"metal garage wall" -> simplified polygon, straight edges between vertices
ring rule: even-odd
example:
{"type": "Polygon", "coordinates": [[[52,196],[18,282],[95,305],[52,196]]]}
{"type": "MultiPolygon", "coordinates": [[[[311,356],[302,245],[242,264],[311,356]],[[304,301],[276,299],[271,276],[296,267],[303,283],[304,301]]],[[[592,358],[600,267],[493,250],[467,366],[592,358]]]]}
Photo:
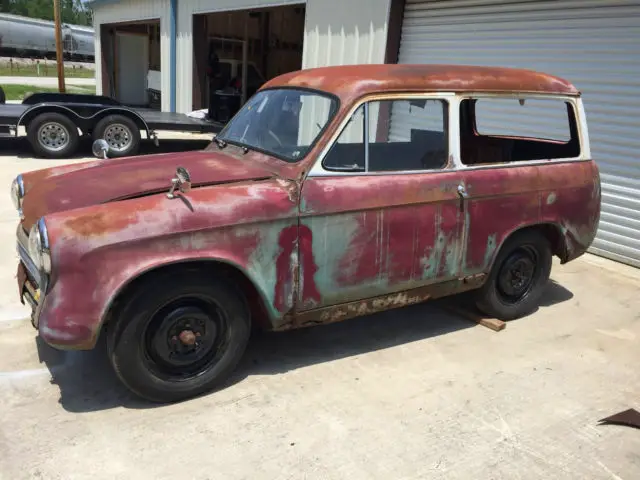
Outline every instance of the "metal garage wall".
{"type": "Polygon", "coordinates": [[[303,58],[303,68],[308,68],[321,66],[369,63],[384,63],[390,5],[390,0],[308,0],[306,9],[305,32],[303,58]]]}
{"type": "MultiPolygon", "coordinates": [[[[102,24],[160,19],[161,41],[161,87],[163,92],[168,92],[170,82],[169,55],[170,43],[169,18],[169,0],[124,0],[114,3],[92,5],[95,32],[96,78],[96,93],[102,94],[102,84],[100,80],[102,76],[100,30],[102,24]]],[[[169,111],[169,95],[164,94],[162,98],[162,111],[169,111]]]]}
{"type": "Polygon", "coordinates": [[[193,38],[193,15],[197,14],[256,8],[263,8],[299,4],[306,4],[305,0],[185,0],[178,2],[177,27],[178,36],[177,43],[177,70],[176,75],[177,91],[176,108],[177,112],[186,113],[192,110],[193,96],[193,42],[199,40],[193,38]]]}
{"type": "Polygon", "coordinates": [[[592,153],[600,168],[602,183],[602,214],[598,233],[591,252],[640,268],[640,114],[640,64],[638,60],[640,41],[640,1],[593,0],[509,1],[496,2],[476,0],[431,1],[407,0],[398,63],[441,63],[508,66],[539,70],[566,78],[583,92],[589,125],[592,153]]]}

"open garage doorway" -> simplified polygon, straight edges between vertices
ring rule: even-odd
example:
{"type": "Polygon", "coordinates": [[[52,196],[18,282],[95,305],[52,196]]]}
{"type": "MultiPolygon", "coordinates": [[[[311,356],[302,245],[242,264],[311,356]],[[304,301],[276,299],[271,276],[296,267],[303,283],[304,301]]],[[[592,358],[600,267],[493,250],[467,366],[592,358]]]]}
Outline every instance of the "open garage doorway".
{"type": "Polygon", "coordinates": [[[213,120],[225,123],[245,101],[268,80],[281,74],[300,69],[302,65],[302,56],[304,36],[305,4],[260,9],[242,10],[193,15],[193,36],[194,40],[193,110],[209,109],[213,120]]]}
{"type": "Polygon", "coordinates": [[[161,65],[160,32],[160,19],[141,22],[133,22],[101,25],[102,73],[102,88],[103,94],[111,97],[126,105],[160,109],[161,91],[160,79],[161,65]]]}

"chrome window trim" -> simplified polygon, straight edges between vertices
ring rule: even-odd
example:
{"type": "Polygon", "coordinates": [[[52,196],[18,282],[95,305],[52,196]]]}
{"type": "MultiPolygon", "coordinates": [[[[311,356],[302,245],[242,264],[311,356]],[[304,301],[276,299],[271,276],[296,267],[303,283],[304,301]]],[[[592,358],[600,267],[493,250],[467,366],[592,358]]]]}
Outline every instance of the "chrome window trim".
{"type": "MultiPolygon", "coordinates": [[[[326,145],[320,152],[307,176],[314,177],[355,176],[404,175],[451,171],[452,137],[450,106],[450,100],[455,98],[455,92],[430,92],[428,93],[404,93],[370,94],[355,102],[346,114],[326,145]],[[449,161],[443,168],[433,169],[410,170],[377,172],[359,171],[338,171],[328,170],[323,167],[324,160],[345,129],[347,124],[357,109],[364,105],[365,123],[368,129],[368,103],[376,101],[408,100],[409,99],[432,99],[445,101],[448,109],[448,117],[449,161]]],[[[368,135],[365,135],[364,143],[365,147],[365,171],[368,167],[368,135]]],[[[454,129],[459,134],[458,129],[454,129]]]]}
{"type": "MultiPolygon", "coordinates": [[[[448,92],[431,92],[427,93],[402,93],[372,94],[366,96],[354,103],[342,120],[327,144],[320,152],[307,176],[314,177],[361,176],[396,175],[409,175],[457,171],[469,171],[502,168],[516,168],[543,165],[590,161],[591,155],[587,123],[582,98],[578,96],[542,93],[518,92],[503,93],[481,92],[466,92],[462,93],[448,92]],[[326,170],[323,166],[323,161],[346,127],[348,122],[359,107],[365,104],[365,124],[368,125],[368,103],[374,101],[406,100],[404,99],[437,99],[445,101],[448,106],[448,119],[449,161],[443,168],[437,169],[406,170],[398,171],[371,172],[365,171],[338,171],[326,170]],[[579,138],[580,150],[580,155],[576,157],[558,158],[543,160],[533,160],[517,162],[476,165],[464,165],[461,160],[460,149],[459,107],[462,100],[472,98],[493,98],[549,99],[567,102],[573,106],[579,138]]],[[[365,139],[365,169],[368,169],[368,134],[365,139]]]]}
{"type": "MultiPolygon", "coordinates": [[[[514,168],[576,162],[591,161],[591,156],[588,138],[586,121],[581,98],[577,96],[554,94],[520,93],[489,93],[485,92],[471,93],[457,94],[458,114],[459,112],[459,105],[462,100],[469,99],[486,98],[543,99],[550,99],[570,103],[573,107],[578,133],[580,148],[580,154],[575,157],[569,157],[502,163],[495,163],[479,165],[464,165],[459,154],[458,158],[457,170],[468,171],[502,168],[514,168]]],[[[458,138],[458,149],[460,145],[460,138],[458,138]]]]}

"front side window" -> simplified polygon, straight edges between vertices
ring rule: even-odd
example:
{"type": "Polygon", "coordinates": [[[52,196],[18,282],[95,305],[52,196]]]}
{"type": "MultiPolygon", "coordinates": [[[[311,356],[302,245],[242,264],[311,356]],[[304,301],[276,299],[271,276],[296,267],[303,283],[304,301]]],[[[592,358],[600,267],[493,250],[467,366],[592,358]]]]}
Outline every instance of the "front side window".
{"type": "Polygon", "coordinates": [[[324,160],[323,165],[325,169],[339,171],[385,172],[430,170],[441,169],[446,167],[448,156],[447,113],[448,103],[439,99],[408,99],[406,100],[388,100],[367,102],[357,109],[324,160]]]}
{"type": "Polygon", "coordinates": [[[322,133],[337,111],[338,101],[334,98],[321,92],[295,89],[284,88],[262,90],[247,101],[241,109],[220,133],[217,138],[228,143],[267,153],[290,163],[298,162],[303,159],[322,133]]]}

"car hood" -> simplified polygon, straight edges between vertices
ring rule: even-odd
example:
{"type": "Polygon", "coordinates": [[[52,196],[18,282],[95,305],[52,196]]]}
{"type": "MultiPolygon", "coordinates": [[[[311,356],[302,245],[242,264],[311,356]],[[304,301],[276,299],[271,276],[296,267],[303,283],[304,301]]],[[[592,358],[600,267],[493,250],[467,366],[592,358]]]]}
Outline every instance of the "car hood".
{"type": "Polygon", "coordinates": [[[48,214],[103,203],[168,191],[178,166],[184,167],[189,171],[193,187],[221,184],[270,178],[276,175],[257,163],[250,163],[237,157],[219,152],[200,151],[192,152],[150,155],[86,162],[39,170],[23,174],[24,191],[23,210],[23,225],[27,230],[41,217],[48,214]]]}

